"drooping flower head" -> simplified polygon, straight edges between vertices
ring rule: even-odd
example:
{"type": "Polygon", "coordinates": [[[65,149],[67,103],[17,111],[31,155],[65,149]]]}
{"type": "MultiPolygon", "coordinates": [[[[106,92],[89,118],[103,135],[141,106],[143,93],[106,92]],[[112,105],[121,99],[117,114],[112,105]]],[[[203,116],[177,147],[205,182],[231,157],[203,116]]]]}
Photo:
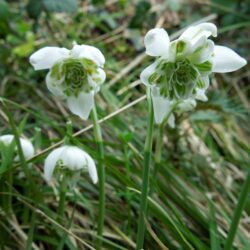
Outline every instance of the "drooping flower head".
{"type": "Polygon", "coordinates": [[[101,84],[105,81],[106,75],[103,69],[105,59],[100,50],[92,46],[73,44],[73,48],[69,50],[65,48],[51,47],[45,47],[32,54],[30,58],[30,62],[33,66],[35,70],[50,69],[46,77],[46,83],[49,90],[56,96],[66,99],[70,111],[83,119],[87,119],[94,104],[94,94],[99,91],[101,84]]]}
{"type": "Polygon", "coordinates": [[[75,146],[63,146],[56,149],[51,152],[47,157],[45,161],[44,172],[44,176],[47,181],[50,181],[53,175],[66,175],[70,179],[74,179],[80,175],[82,171],[88,171],[89,174],[94,184],[97,184],[98,179],[95,162],[86,152],[79,148],[75,146]]]}
{"type": "MultiPolygon", "coordinates": [[[[20,141],[22,149],[25,159],[27,159],[33,156],[35,152],[34,148],[32,144],[28,139],[24,138],[20,138],[20,141]]],[[[2,143],[6,146],[8,146],[15,142],[14,135],[8,134],[6,135],[4,135],[0,136],[0,143],[2,143]]],[[[14,159],[16,161],[20,160],[19,159],[19,157],[17,154],[14,159]]],[[[16,149],[16,146],[15,147],[16,149]]]]}
{"type": "Polygon", "coordinates": [[[246,60],[241,57],[232,50],[226,47],[215,45],[213,41],[209,39],[210,36],[217,37],[217,27],[211,23],[203,23],[198,25],[187,28],[179,38],[171,42],[167,33],[163,28],[156,28],[149,31],[146,35],[144,41],[147,54],[156,58],[155,62],[142,71],[141,76],[141,81],[146,85],[151,87],[152,91],[152,96],[155,116],[157,116],[156,122],[161,123],[166,114],[166,108],[170,101],[183,100],[191,98],[206,101],[207,99],[205,92],[209,85],[209,75],[213,72],[231,72],[237,70],[246,64],[246,60]]]}

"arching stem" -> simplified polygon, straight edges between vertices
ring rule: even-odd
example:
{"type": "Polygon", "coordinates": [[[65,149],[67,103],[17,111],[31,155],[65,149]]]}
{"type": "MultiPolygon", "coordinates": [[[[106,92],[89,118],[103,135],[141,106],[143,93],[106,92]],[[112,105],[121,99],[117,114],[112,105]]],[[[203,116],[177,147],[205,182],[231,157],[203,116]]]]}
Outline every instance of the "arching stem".
{"type": "Polygon", "coordinates": [[[98,147],[99,157],[100,155],[100,161],[98,167],[99,187],[99,212],[97,234],[97,242],[96,249],[98,250],[102,248],[103,227],[104,227],[105,206],[105,167],[103,163],[104,159],[104,152],[103,141],[102,137],[101,128],[98,121],[98,117],[95,105],[92,111],[92,117],[94,132],[95,140],[98,147]]]}

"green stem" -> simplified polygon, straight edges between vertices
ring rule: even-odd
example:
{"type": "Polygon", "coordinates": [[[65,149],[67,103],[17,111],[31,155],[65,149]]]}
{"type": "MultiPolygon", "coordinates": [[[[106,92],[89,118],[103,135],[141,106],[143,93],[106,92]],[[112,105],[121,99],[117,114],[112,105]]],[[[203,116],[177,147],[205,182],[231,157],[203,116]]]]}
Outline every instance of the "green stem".
{"type": "Polygon", "coordinates": [[[36,213],[34,212],[32,212],[30,226],[28,234],[28,237],[26,245],[26,250],[31,250],[32,248],[32,246],[34,234],[36,222],[36,213]]]}
{"type": "Polygon", "coordinates": [[[147,212],[147,201],[149,182],[149,176],[151,157],[152,148],[153,136],[154,118],[153,109],[153,105],[152,103],[150,90],[149,88],[147,89],[148,107],[149,112],[148,119],[148,123],[147,132],[144,151],[144,161],[142,187],[140,205],[139,217],[138,224],[137,239],[136,250],[140,250],[142,249],[144,244],[145,226],[145,219],[147,212]]]}
{"type": "Polygon", "coordinates": [[[249,170],[247,178],[242,188],[238,202],[235,210],[228,235],[225,245],[224,250],[231,250],[233,245],[233,241],[237,230],[241,215],[247,200],[250,189],[250,170],[249,170]]]}
{"type": "Polygon", "coordinates": [[[13,172],[11,171],[8,173],[7,174],[8,187],[7,187],[9,194],[7,197],[7,210],[6,210],[8,214],[11,214],[12,210],[12,196],[13,180],[13,172]]]}
{"type": "MultiPolygon", "coordinates": [[[[16,126],[13,116],[8,107],[3,100],[1,102],[3,106],[3,109],[8,118],[14,137],[15,142],[17,147],[17,151],[22,168],[28,181],[27,184],[28,184],[30,188],[26,189],[27,195],[28,196],[30,196],[32,191],[35,195],[37,192],[37,188],[33,181],[31,173],[29,170],[23,151],[21,144],[19,132],[17,127],[16,126]]],[[[23,208],[23,212],[24,222],[29,216],[29,211],[28,207],[25,206],[24,210],[23,208]]]]}
{"type": "MultiPolygon", "coordinates": [[[[66,228],[69,230],[70,229],[72,225],[75,212],[76,208],[76,201],[77,201],[76,197],[76,193],[74,191],[74,205],[73,207],[71,216],[70,216],[68,224],[66,228]]],[[[62,250],[64,247],[65,241],[67,237],[67,233],[65,232],[64,231],[62,235],[59,243],[56,250],[62,250]]]]}
{"type": "Polygon", "coordinates": [[[157,139],[156,140],[155,157],[155,166],[153,176],[154,181],[156,177],[160,167],[162,151],[163,141],[163,134],[165,125],[167,124],[169,119],[171,115],[175,110],[180,102],[178,101],[176,101],[173,105],[172,107],[162,122],[158,127],[157,139]]]}
{"type": "Polygon", "coordinates": [[[153,174],[153,179],[154,181],[157,176],[157,174],[160,166],[161,160],[162,149],[163,143],[163,139],[164,125],[166,124],[162,123],[161,123],[158,128],[157,136],[156,140],[155,155],[155,166],[153,174]]]}
{"type": "Polygon", "coordinates": [[[62,224],[63,223],[65,207],[66,194],[67,188],[67,180],[65,176],[63,176],[62,181],[60,185],[60,196],[58,210],[58,214],[57,221],[62,224]]]}
{"type": "MultiPolygon", "coordinates": [[[[127,235],[130,235],[131,223],[131,193],[127,188],[126,190],[126,195],[127,209],[127,222],[126,227],[127,235]]],[[[126,141],[124,148],[125,159],[125,163],[127,179],[130,180],[130,171],[131,173],[129,160],[128,145],[126,141]]]]}
{"type": "Polygon", "coordinates": [[[101,128],[98,121],[98,117],[96,109],[95,105],[92,111],[92,118],[94,131],[95,139],[96,142],[98,147],[98,151],[101,159],[100,160],[98,168],[99,186],[99,215],[98,219],[97,238],[97,242],[96,249],[98,250],[102,248],[103,227],[104,227],[105,206],[105,167],[103,163],[104,159],[104,149],[102,137],[101,128]]]}
{"type": "Polygon", "coordinates": [[[29,184],[33,186],[31,187],[34,187],[30,172],[29,171],[27,163],[25,159],[21,144],[20,139],[19,132],[17,128],[13,117],[9,109],[6,104],[2,101],[3,108],[9,120],[10,125],[12,130],[17,148],[17,150],[21,165],[22,165],[24,173],[25,173],[26,177],[29,181],[30,182],[29,184]]]}

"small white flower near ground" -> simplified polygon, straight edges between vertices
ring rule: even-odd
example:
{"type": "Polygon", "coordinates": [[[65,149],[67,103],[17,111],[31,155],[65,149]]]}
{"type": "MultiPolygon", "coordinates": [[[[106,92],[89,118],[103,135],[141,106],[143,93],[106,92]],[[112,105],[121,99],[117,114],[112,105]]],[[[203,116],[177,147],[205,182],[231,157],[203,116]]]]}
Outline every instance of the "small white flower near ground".
{"type": "Polygon", "coordinates": [[[71,51],[65,48],[51,47],[45,47],[32,54],[30,57],[30,62],[35,70],[39,70],[50,69],[46,77],[46,83],[49,90],[56,96],[67,100],[67,104],[71,112],[85,120],[87,119],[94,105],[94,94],[98,92],[101,84],[105,81],[106,75],[103,69],[105,59],[100,50],[92,46],[84,45],[79,45],[74,43],[71,51]]]}
{"type": "Polygon", "coordinates": [[[194,99],[205,101],[207,100],[205,92],[209,85],[209,75],[214,72],[223,73],[235,71],[246,65],[246,60],[229,48],[222,46],[215,45],[213,41],[209,39],[210,36],[217,37],[217,27],[211,23],[201,23],[201,24],[187,28],[179,38],[171,42],[167,33],[163,28],[156,28],[149,31],[146,35],[144,41],[147,54],[156,58],[155,62],[143,70],[140,77],[143,84],[151,87],[155,118],[156,123],[161,123],[168,112],[169,108],[170,102],[179,100],[194,99]]]}
{"type": "Polygon", "coordinates": [[[77,173],[79,173],[82,171],[88,171],[89,175],[95,185],[98,181],[96,166],[94,161],[90,155],[81,149],[75,146],[63,146],[56,149],[51,152],[47,157],[45,161],[44,172],[44,176],[47,181],[50,181],[53,175],[57,172],[61,174],[66,175],[71,178],[77,173]]]}
{"type": "MultiPolygon", "coordinates": [[[[28,139],[24,138],[20,138],[20,141],[22,149],[25,159],[31,158],[34,155],[35,151],[33,145],[28,139]]],[[[4,135],[0,136],[0,142],[7,146],[9,146],[13,141],[15,144],[14,139],[14,135],[8,134],[6,135],[4,135]]],[[[17,155],[14,160],[17,161],[19,160],[19,157],[17,155]]]]}

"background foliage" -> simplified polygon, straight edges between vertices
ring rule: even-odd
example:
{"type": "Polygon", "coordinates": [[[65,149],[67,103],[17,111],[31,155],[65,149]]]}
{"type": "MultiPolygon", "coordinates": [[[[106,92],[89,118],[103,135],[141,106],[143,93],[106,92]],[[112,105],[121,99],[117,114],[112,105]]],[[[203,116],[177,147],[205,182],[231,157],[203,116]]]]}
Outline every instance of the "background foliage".
{"type": "MultiPolygon", "coordinates": [[[[83,122],[68,111],[63,102],[54,98],[48,91],[45,85],[45,72],[35,72],[28,61],[29,55],[39,48],[50,45],[71,48],[73,40],[81,44],[93,45],[101,49],[106,57],[107,80],[96,100],[100,116],[106,120],[102,123],[106,155],[107,177],[106,187],[107,201],[105,224],[105,249],[134,249],[135,245],[136,220],[138,216],[139,198],[137,190],[140,190],[143,146],[146,132],[146,122],[147,112],[145,99],[138,99],[146,93],[138,78],[142,69],[151,62],[144,54],[143,37],[147,31],[157,25],[164,27],[173,38],[178,35],[179,30],[198,21],[211,21],[219,26],[219,35],[215,42],[231,47],[244,57],[249,60],[249,46],[250,6],[249,1],[222,0],[201,1],[153,0],[149,1],[103,0],[84,1],[70,0],[47,0],[11,1],[0,0],[0,95],[9,110],[9,114],[0,104],[0,134],[12,133],[15,127],[34,142],[38,154],[28,162],[29,179],[24,177],[24,166],[12,162],[13,151],[1,147],[0,184],[0,249],[56,249],[61,239],[65,237],[65,249],[91,249],[94,245],[97,216],[98,188],[91,184],[86,174],[83,174],[75,189],[67,193],[66,221],[60,226],[56,221],[56,214],[58,203],[58,193],[56,182],[49,186],[42,177],[44,160],[51,145],[61,141],[66,131],[66,120],[72,120],[75,132],[79,132],[73,142],[82,147],[98,161],[93,135],[89,121],[83,122]],[[10,124],[8,116],[14,120],[14,124],[10,124]],[[8,207],[11,198],[12,208],[8,207]]],[[[162,163],[155,177],[152,173],[149,217],[147,223],[146,249],[221,249],[227,233],[236,202],[250,164],[249,129],[249,65],[232,74],[212,76],[208,103],[199,103],[197,109],[191,112],[177,116],[175,129],[166,127],[164,131],[164,146],[162,163]]],[[[235,239],[235,249],[250,249],[250,195],[235,239]]]]}

